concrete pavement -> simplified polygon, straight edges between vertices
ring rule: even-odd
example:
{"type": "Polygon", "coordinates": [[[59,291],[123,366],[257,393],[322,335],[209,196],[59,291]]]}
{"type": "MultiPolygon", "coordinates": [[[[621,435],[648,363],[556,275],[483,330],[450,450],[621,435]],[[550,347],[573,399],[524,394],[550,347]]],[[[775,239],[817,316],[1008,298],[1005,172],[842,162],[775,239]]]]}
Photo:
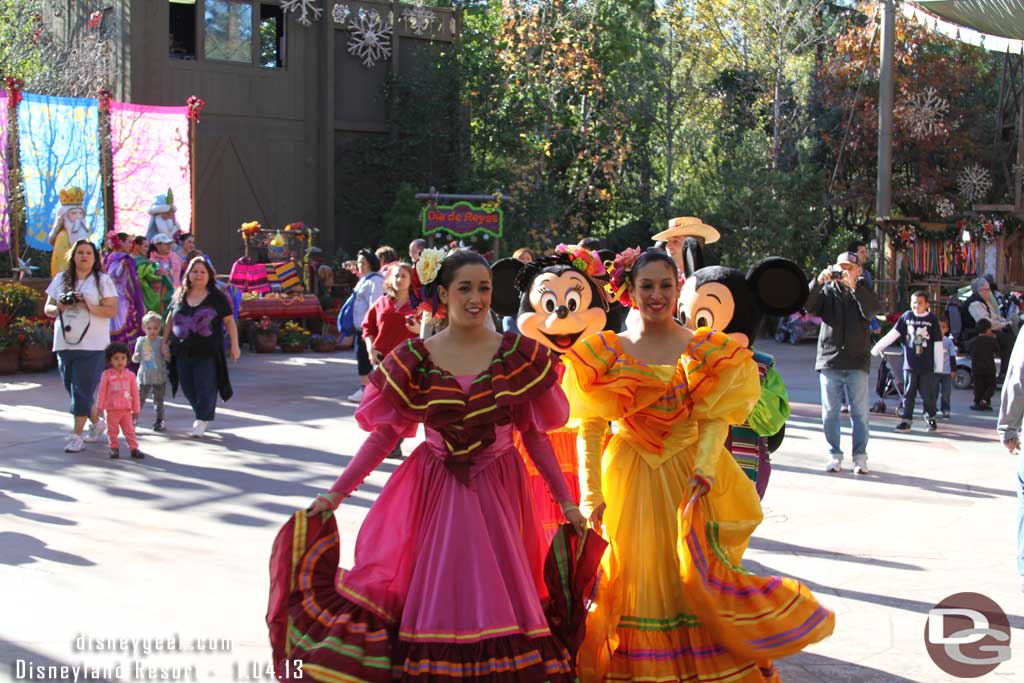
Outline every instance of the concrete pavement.
{"type": "MultiPolygon", "coordinates": [[[[0,680],[72,680],[72,674],[49,678],[46,666],[83,665],[100,680],[166,680],[173,677],[208,681],[269,680],[266,630],[267,560],[272,539],[287,517],[332,482],[363,438],[351,417],[355,407],[341,400],[355,388],[355,361],[348,355],[246,355],[232,372],[237,397],[219,408],[211,436],[198,442],[183,437],[192,417],[182,398],[169,402],[167,434],[151,433],[152,408],[144,413],[139,430],[146,461],[108,461],[106,443],[95,444],[79,455],[61,452],[69,423],[64,392],[55,373],[0,377],[0,680]],[[172,643],[188,651],[156,652],[156,639],[176,635],[172,643]]],[[[860,681],[873,683],[956,680],[937,669],[924,650],[926,612],[949,594],[971,590],[988,595],[1010,615],[1014,638],[1012,659],[981,680],[1024,681],[1024,599],[1015,570],[1015,462],[994,440],[994,414],[969,414],[969,392],[954,391],[954,419],[930,435],[919,420],[911,434],[894,434],[895,417],[872,417],[871,475],[825,474],[813,345],[793,346],[764,342],[759,347],[776,355],[795,407],[764,503],[765,517],[745,559],[750,569],[788,574],[806,582],[838,615],[834,637],[778,664],[786,682],[860,681]]],[[[387,460],[340,510],[344,562],[348,564],[360,520],[398,462],[387,460]]]]}

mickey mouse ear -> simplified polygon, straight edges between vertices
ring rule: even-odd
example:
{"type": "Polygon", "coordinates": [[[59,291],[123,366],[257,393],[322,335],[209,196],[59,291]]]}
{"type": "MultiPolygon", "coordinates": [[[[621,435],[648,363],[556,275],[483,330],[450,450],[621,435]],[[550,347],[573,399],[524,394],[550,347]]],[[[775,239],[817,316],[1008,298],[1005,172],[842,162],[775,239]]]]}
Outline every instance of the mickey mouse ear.
{"type": "Polygon", "coordinates": [[[688,236],[684,241],[683,245],[684,257],[684,271],[683,275],[688,278],[695,272],[703,268],[705,264],[703,253],[703,249],[700,243],[697,239],[688,236]]]}
{"type": "Polygon", "coordinates": [[[770,257],[753,266],[747,275],[747,280],[758,301],[760,309],[764,314],[777,316],[788,315],[801,309],[808,297],[808,280],[806,274],[795,262],[779,257],[770,257]]]}
{"type": "Polygon", "coordinates": [[[519,308],[520,302],[520,296],[516,293],[515,281],[524,264],[516,258],[505,258],[497,261],[491,266],[493,286],[491,308],[502,316],[510,316],[515,315],[519,308]]]}

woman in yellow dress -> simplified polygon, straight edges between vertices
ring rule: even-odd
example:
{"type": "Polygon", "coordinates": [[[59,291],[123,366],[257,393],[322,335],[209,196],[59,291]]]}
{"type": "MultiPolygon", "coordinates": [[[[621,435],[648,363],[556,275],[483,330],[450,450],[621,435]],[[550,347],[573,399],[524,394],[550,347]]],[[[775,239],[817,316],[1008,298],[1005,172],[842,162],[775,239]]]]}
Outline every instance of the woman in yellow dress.
{"type": "Polygon", "coordinates": [[[742,423],[759,398],[759,374],[750,351],[711,329],[687,330],[673,319],[679,292],[677,267],[664,252],[629,250],[615,260],[611,286],[622,301],[639,309],[643,324],[626,333],[603,332],[579,341],[565,357],[567,369],[563,385],[575,416],[581,418],[583,508],[596,530],[603,525],[609,544],[602,565],[603,574],[587,621],[587,636],[576,661],[581,682],[632,681],[706,683],[779,681],[770,659],[793,653],[831,633],[835,615],[820,606],[808,590],[792,579],[753,576],[738,566],[750,535],[763,517],[755,487],[723,447],[730,424],[742,423]],[[615,421],[619,428],[603,449],[608,421],[615,421]]]}

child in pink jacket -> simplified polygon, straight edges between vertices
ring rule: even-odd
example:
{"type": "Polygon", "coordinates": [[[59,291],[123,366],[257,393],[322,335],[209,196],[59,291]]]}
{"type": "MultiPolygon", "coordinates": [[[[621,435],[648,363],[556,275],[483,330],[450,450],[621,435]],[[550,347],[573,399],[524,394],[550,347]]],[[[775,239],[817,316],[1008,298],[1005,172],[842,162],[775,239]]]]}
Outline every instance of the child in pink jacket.
{"type": "Polygon", "coordinates": [[[119,455],[118,433],[119,429],[123,431],[133,459],[140,459],[145,456],[139,449],[134,426],[134,420],[141,412],[140,397],[135,374],[127,368],[129,353],[127,345],[120,343],[111,343],[105,350],[106,358],[111,367],[103,372],[98,390],[97,405],[99,411],[105,413],[106,417],[111,459],[117,459],[119,455]]]}

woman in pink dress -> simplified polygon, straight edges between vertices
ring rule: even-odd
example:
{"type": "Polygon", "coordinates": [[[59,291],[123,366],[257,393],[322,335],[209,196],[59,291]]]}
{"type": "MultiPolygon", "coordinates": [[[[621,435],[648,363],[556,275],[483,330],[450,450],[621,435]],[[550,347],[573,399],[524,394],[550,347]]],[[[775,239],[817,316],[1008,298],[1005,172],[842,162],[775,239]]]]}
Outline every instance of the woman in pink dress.
{"type": "Polygon", "coordinates": [[[421,280],[436,280],[435,303],[445,304],[449,327],[425,342],[415,338],[398,346],[373,374],[356,417],[362,429],[372,432],[329,492],[319,495],[306,513],[298,513],[276,538],[271,567],[271,603],[268,618],[277,674],[282,680],[302,675],[325,681],[510,681],[571,683],[575,676],[572,656],[549,624],[542,606],[548,595],[543,576],[546,539],[533,505],[530,480],[512,440],[513,429],[520,432],[530,454],[568,518],[582,534],[586,522],[571,499],[545,432],[564,424],[569,409],[557,381],[556,359],[541,345],[515,334],[501,335],[484,327],[491,303],[491,272],[480,255],[459,251],[448,256],[435,275],[421,273],[421,280]],[[354,568],[338,571],[339,543],[332,511],[382,461],[402,436],[412,437],[419,422],[426,424],[426,439],[394,473],[368,513],[356,539],[354,568]]]}

